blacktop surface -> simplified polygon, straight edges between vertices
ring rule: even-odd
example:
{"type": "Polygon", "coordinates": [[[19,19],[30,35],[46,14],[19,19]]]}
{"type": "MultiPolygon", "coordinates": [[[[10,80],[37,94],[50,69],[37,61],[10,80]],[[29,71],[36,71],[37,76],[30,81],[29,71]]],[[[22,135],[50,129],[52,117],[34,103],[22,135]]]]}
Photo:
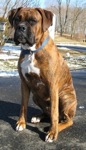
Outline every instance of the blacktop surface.
{"type": "Polygon", "coordinates": [[[17,120],[19,115],[20,109],[21,96],[20,89],[20,81],[19,77],[0,77],[0,150],[86,150],[86,70],[79,70],[77,71],[73,71],[72,74],[73,80],[77,95],[78,103],[76,115],[74,119],[74,125],[65,130],[60,133],[59,132],[58,140],[55,142],[51,143],[47,143],[44,141],[46,133],[45,131],[48,126],[49,128],[50,123],[45,121],[38,124],[32,124],[30,123],[31,117],[42,112],[41,111],[34,103],[33,104],[32,97],[30,97],[30,101],[28,107],[28,116],[27,129],[26,129],[21,132],[17,132],[15,131],[16,123],[17,120]]]}

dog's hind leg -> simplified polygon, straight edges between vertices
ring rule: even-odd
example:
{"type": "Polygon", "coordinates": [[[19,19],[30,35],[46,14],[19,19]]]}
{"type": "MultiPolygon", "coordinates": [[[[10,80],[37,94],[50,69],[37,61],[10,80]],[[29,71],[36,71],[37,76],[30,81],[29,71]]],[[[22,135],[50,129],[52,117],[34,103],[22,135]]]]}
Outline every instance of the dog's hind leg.
{"type": "Polygon", "coordinates": [[[60,132],[65,129],[73,125],[73,120],[71,119],[69,120],[68,121],[68,122],[59,123],[58,126],[58,131],[60,132]]]}
{"type": "Polygon", "coordinates": [[[75,114],[76,108],[76,101],[75,101],[67,108],[69,109],[64,109],[64,111],[63,118],[64,118],[61,123],[58,124],[58,128],[59,132],[67,128],[68,128],[68,127],[73,125],[73,118],[75,114]]]}

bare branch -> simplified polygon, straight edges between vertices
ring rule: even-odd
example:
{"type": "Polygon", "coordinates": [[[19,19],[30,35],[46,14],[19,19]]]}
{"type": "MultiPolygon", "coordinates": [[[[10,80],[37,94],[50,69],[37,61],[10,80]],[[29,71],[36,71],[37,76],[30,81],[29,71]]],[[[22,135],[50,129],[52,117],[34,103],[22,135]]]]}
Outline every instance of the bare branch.
{"type": "Polygon", "coordinates": [[[10,5],[10,0],[7,0],[4,7],[4,12],[2,17],[4,18],[6,13],[8,9],[9,3],[10,5]]]}

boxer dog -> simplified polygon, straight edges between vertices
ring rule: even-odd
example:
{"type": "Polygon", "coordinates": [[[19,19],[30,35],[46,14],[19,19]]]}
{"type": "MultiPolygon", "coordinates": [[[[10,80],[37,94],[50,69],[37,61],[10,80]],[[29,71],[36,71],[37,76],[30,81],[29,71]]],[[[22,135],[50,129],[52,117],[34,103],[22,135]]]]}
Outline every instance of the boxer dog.
{"type": "Polygon", "coordinates": [[[15,130],[20,131],[26,128],[27,114],[27,109],[30,92],[32,92],[33,96],[33,101],[41,108],[43,112],[40,116],[36,116],[32,117],[31,122],[33,123],[37,123],[41,121],[45,116],[49,116],[51,121],[51,125],[49,131],[45,137],[45,141],[50,142],[52,142],[56,140],[58,136],[58,132],[59,132],[73,124],[73,119],[74,115],[75,115],[77,102],[74,88],[71,75],[68,67],[65,61],[59,52],[51,37],[49,35],[48,29],[52,24],[53,15],[52,12],[39,8],[25,8],[21,7],[21,8],[11,10],[8,17],[10,23],[12,27],[14,27],[15,32],[14,35],[14,40],[17,45],[21,43],[21,52],[19,60],[18,65],[19,74],[21,79],[21,88],[22,98],[20,116],[17,122],[17,126],[15,130]]]}

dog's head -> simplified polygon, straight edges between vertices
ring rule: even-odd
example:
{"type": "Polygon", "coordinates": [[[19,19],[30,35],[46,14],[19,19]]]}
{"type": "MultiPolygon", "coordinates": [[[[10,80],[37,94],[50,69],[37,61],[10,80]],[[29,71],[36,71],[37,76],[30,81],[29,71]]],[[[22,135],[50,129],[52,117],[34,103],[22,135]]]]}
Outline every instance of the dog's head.
{"type": "Polygon", "coordinates": [[[43,33],[44,32],[52,25],[52,20],[53,16],[52,12],[39,8],[27,8],[19,7],[21,8],[14,9],[9,12],[8,17],[10,23],[13,28],[14,26],[15,31],[14,36],[14,40],[17,45],[20,43],[24,45],[27,44],[29,45],[27,46],[33,46],[39,39],[43,33]]]}

